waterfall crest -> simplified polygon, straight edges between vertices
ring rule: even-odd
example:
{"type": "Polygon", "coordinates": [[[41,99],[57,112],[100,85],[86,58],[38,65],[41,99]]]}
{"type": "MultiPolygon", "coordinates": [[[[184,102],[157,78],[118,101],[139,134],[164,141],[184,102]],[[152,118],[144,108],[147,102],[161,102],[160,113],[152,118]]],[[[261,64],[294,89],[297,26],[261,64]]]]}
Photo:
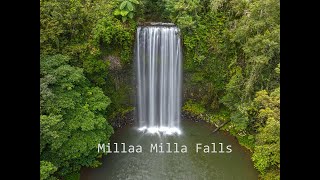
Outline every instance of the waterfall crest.
{"type": "Polygon", "coordinates": [[[137,84],[137,113],[140,130],[146,130],[152,133],[159,132],[163,132],[167,134],[180,133],[179,127],[180,121],[181,99],[181,87],[182,65],[182,57],[181,42],[178,28],[172,24],[167,24],[156,23],[150,26],[140,26],[137,28],[135,53],[137,84]]]}

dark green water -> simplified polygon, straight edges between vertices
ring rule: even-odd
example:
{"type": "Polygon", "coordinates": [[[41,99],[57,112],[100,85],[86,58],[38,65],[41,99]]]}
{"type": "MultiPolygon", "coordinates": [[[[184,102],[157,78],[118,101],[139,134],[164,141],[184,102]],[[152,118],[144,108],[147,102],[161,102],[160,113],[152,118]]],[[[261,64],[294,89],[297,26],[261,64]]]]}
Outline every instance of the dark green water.
{"type": "Polygon", "coordinates": [[[142,145],[142,153],[127,153],[109,154],[102,159],[103,165],[98,168],[93,169],[89,168],[83,168],[81,172],[81,180],[101,180],[124,179],[153,179],[157,180],[170,179],[187,179],[196,180],[200,179],[233,180],[254,180],[258,179],[258,173],[254,168],[248,152],[242,147],[241,147],[233,137],[222,132],[218,132],[214,134],[209,134],[213,129],[206,124],[201,122],[197,123],[186,120],[181,122],[181,127],[183,134],[179,136],[163,136],[139,133],[134,127],[128,126],[118,130],[112,137],[112,143],[116,142],[121,143],[126,143],[127,147],[130,145],[142,145]],[[150,152],[150,144],[163,143],[164,150],[166,150],[166,143],[170,143],[172,152],[175,148],[173,143],[178,143],[178,147],[185,145],[187,146],[187,153],[160,153],[150,152]],[[219,152],[220,148],[220,143],[223,143],[224,151],[227,151],[226,146],[231,145],[232,153],[204,153],[203,150],[196,153],[196,143],[203,143],[202,147],[207,144],[213,150],[211,143],[216,143],[216,150],[219,152]]]}

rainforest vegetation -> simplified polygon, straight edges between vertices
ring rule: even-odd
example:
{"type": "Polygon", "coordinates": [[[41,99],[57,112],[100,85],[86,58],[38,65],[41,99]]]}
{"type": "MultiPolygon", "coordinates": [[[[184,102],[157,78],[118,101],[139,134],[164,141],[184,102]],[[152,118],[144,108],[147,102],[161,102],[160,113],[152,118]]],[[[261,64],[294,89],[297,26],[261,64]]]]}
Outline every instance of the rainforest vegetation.
{"type": "Polygon", "coordinates": [[[96,150],[97,143],[107,143],[114,130],[111,125],[113,119],[134,109],[134,101],[132,97],[134,92],[133,77],[133,56],[136,29],[138,25],[150,22],[173,22],[181,29],[184,55],[183,108],[184,112],[212,123],[236,137],[240,143],[253,153],[252,160],[262,179],[280,179],[280,4],[279,0],[145,0],[40,0],[40,171],[41,179],[79,179],[80,167],[97,167],[101,164],[97,159],[102,156],[96,150]]]}

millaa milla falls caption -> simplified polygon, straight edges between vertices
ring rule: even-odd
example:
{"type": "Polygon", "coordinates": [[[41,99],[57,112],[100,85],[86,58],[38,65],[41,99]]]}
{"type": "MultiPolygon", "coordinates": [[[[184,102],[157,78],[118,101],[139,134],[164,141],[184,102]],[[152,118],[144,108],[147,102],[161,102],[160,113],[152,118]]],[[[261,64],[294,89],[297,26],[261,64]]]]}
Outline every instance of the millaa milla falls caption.
{"type": "MultiPolygon", "coordinates": [[[[106,143],[108,144],[99,144],[97,145],[98,153],[100,152],[105,153],[142,153],[146,147],[144,148],[143,149],[141,145],[127,145],[124,143],[113,143],[113,147],[112,149],[110,143],[106,143]]],[[[154,144],[150,144],[149,149],[148,147],[148,152],[153,153],[187,153],[189,148],[185,145],[180,145],[177,143],[156,143],[154,144]]],[[[193,148],[195,148],[195,152],[197,153],[201,152],[206,153],[230,153],[232,152],[231,145],[225,145],[222,143],[213,143],[207,144],[197,143],[193,145],[193,148]]]]}

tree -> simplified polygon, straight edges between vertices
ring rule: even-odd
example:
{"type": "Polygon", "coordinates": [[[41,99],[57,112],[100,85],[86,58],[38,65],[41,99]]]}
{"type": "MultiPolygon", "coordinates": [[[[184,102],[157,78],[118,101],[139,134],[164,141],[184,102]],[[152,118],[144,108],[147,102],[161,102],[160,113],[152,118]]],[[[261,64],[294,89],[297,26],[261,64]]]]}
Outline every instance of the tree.
{"type": "Polygon", "coordinates": [[[40,161],[40,180],[51,179],[56,179],[52,176],[51,176],[57,169],[57,167],[56,167],[51,163],[47,161],[40,161]]]}
{"type": "Polygon", "coordinates": [[[256,97],[254,100],[254,102],[259,109],[258,118],[257,122],[260,126],[259,131],[256,137],[256,144],[252,158],[254,162],[255,167],[264,175],[271,169],[272,170],[280,167],[280,88],[276,88],[269,96],[267,91],[263,90],[256,93],[256,97]]]}
{"type": "Polygon", "coordinates": [[[40,157],[42,162],[42,178],[45,179],[50,174],[56,170],[55,176],[64,176],[79,171],[81,166],[95,167],[100,164],[96,159],[99,155],[96,149],[98,143],[105,143],[109,142],[109,138],[113,132],[112,128],[108,123],[105,117],[105,110],[110,103],[110,99],[104,95],[101,89],[97,87],[91,87],[89,82],[84,75],[81,68],[74,67],[69,65],[70,58],[62,55],[55,55],[42,57],[40,63],[40,98],[41,102],[40,111],[40,157]]]}

